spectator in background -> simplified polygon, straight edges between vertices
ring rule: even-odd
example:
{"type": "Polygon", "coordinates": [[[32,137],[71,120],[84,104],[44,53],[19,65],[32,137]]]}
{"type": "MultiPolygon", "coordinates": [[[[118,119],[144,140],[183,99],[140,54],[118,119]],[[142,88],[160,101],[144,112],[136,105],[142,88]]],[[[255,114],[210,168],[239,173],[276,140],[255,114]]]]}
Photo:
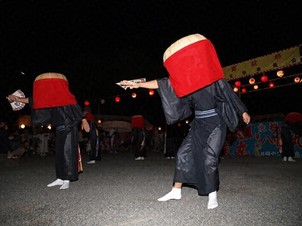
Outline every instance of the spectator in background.
{"type": "Polygon", "coordinates": [[[280,144],[282,148],[281,154],[282,158],[282,161],[287,162],[285,161],[294,162],[296,161],[293,159],[295,154],[294,152],[294,148],[293,139],[294,134],[286,122],[281,127],[281,135],[280,144]]]}
{"type": "Polygon", "coordinates": [[[12,151],[11,150],[12,158],[13,159],[18,159],[22,157],[26,151],[26,148],[27,150],[29,144],[28,140],[25,140],[22,132],[16,131],[14,131],[9,137],[10,142],[12,151]]]}
{"type": "Polygon", "coordinates": [[[10,136],[10,132],[6,122],[4,119],[0,118],[0,153],[3,153],[7,155],[7,159],[11,159],[15,157],[13,155],[12,153],[12,149],[9,138],[10,136]]]}
{"type": "Polygon", "coordinates": [[[132,135],[131,139],[132,143],[132,149],[134,153],[135,159],[136,160],[144,160],[146,156],[145,137],[145,133],[144,128],[139,128],[135,127],[133,128],[132,129],[132,135]]]}
{"type": "Polygon", "coordinates": [[[153,140],[153,150],[156,152],[160,152],[162,149],[163,138],[161,137],[163,137],[163,133],[158,131],[158,129],[155,129],[154,132],[152,140],[153,140]]]}
{"type": "Polygon", "coordinates": [[[120,151],[121,141],[121,136],[118,130],[118,128],[115,128],[115,130],[113,136],[113,147],[112,145],[114,153],[118,153],[120,151]]]}
{"type": "Polygon", "coordinates": [[[95,164],[96,162],[96,160],[101,160],[101,157],[99,151],[99,132],[96,124],[95,119],[92,113],[88,112],[85,113],[85,118],[86,118],[89,124],[90,128],[87,139],[87,143],[90,145],[86,145],[89,147],[88,153],[89,157],[89,162],[88,160],[87,164],[95,164]]]}

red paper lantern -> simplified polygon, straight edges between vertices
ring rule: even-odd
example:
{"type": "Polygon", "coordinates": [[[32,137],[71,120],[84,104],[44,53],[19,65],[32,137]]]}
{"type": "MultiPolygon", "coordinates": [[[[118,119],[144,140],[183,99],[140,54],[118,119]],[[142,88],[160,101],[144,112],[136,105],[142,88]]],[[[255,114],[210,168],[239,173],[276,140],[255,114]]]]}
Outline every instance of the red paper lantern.
{"type": "Polygon", "coordinates": [[[241,82],[239,80],[235,82],[235,87],[237,87],[237,88],[241,86],[241,82]]]}
{"type": "Polygon", "coordinates": [[[84,103],[84,107],[85,105],[86,107],[90,105],[90,103],[87,99],[84,103]]]}
{"type": "Polygon", "coordinates": [[[149,94],[150,96],[154,95],[154,90],[152,89],[149,90],[149,94]]]}
{"type": "Polygon", "coordinates": [[[269,88],[274,88],[275,84],[272,82],[269,83],[269,88]]]}
{"type": "Polygon", "coordinates": [[[132,98],[136,98],[137,96],[137,95],[134,91],[132,94],[132,98]]]}
{"type": "Polygon", "coordinates": [[[276,73],[278,77],[283,77],[284,75],[284,71],[282,70],[278,70],[280,71],[276,71],[278,72],[276,73]]]}
{"type": "Polygon", "coordinates": [[[120,97],[118,96],[115,97],[115,101],[116,103],[120,102],[120,97]]]}
{"type": "Polygon", "coordinates": [[[268,81],[268,76],[267,75],[263,75],[262,77],[261,75],[261,82],[265,83],[266,82],[268,81]]]}
{"type": "Polygon", "coordinates": [[[301,81],[300,77],[295,77],[294,81],[295,83],[299,83],[301,81]]]}
{"type": "Polygon", "coordinates": [[[241,92],[242,90],[242,93],[246,93],[247,92],[246,88],[242,88],[241,92]]]}
{"type": "Polygon", "coordinates": [[[253,85],[255,83],[255,79],[254,78],[250,78],[249,80],[249,84],[253,85]]]}

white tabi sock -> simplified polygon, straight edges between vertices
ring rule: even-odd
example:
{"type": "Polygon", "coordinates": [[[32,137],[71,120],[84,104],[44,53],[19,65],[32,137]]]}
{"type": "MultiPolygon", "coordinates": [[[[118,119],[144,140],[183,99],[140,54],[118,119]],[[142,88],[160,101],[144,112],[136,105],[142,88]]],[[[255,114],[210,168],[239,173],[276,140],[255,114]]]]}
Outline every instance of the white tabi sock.
{"type": "Polygon", "coordinates": [[[296,162],[292,157],[288,157],[288,161],[291,162],[296,162]]]}
{"type": "Polygon", "coordinates": [[[217,192],[215,191],[216,192],[212,192],[209,194],[209,198],[207,208],[209,209],[213,209],[217,207],[218,207],[217,192]]]}
{"type": "Polygon", "coordinates": [[[59,179],[57,179],[51,183],[47,185],[47,187],[51,187],[61,185],[63,185],[63,180],[59,179]]]}
{"type": "Polygon", "coordinates": [[[60,189],[68,189],[69,187],[70,181],[68,180],[64,180],[62,186],[61,185],[60,189]]]}
{"type": "Polygon", "coordinates": [[[173,187],[171,191],[164,196],[158,199],[158,201],[162,201],[175,200],[180,200],[181,198],[181,188],[175,188],[173,187]]]}

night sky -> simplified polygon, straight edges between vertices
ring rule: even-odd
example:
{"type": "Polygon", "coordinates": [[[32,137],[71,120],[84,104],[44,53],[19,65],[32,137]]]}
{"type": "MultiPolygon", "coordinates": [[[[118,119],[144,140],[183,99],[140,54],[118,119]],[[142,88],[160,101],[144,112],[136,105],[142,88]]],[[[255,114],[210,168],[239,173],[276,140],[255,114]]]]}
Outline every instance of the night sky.
{"type": "MultiPolygon", "coordinates": [[[[296,1],[224,0],[219,1],[207,0],[162,0],[158,1],[146,0],[64,0],[60,1],[28,0],[0,0],[0,37],[1,113],[1,117],[12,117],[30,112],[28,107],[18,112],[12,112],[5,98],[6,95],[20,88],[29,97],[32,93],[32,84],[35,77],[41,73],[53,71],[65,74],[69,81],[71,90],[82,106],[85,99],[89,100],[94,113],[124,115],[143,114],[150,121],[156,124],[163,123],[164,119],[158,95],[148,96],[147,90],[136,90],[138,97],[132,100],[131,91],[125,91],[114,84],[123,79],[132,79],[146,76],[147,80],[168,76],[161,60],[163,53],[168,46],[181,37],[195,33],[203,34],[213,42],[222,65],[226,66],[302,44],[301,11],[296,1]],[[121,103],[114,103],[114,95],[121,95],[121,103]],[[105,99],[105,104],[100,104],[101,99],[105,99]]],[[[301,84],[289,88],[282,88],[272,91],[259,91],[242,98],[252,114],[267,114],[292,111],[302,111],[301,103],[293,105],[288,102],[293,98],[301,99],[301,84]]]]}

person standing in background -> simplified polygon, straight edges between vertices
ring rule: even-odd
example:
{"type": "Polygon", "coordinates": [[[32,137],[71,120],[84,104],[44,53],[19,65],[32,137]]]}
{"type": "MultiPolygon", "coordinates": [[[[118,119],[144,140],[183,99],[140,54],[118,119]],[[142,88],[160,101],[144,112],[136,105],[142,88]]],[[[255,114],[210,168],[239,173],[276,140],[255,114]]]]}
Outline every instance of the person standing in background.
{"type": "Polygon", "coordinates": [[[0,119],[0,153],[5,153],[7,155],[7,159],[11,159],[15,157],[13,155],[12,153],[12,149],[9,138],[10,136],[10,131],[5,120],[1,118],[0,119]]]}
{"type": "Polygon", "coordinates": [[[144,160],[146,156],[146,139],[144,125],[144,120],[143,116],[139,115],[134,115],[136,116],[132,116],[131,121],[132,119],[132,128],[131,137],[132,149],[134,153],[135,157],[135,160],[144,160]]]}
{"type": "Polygon", "coordinates": [[[99,132],[97,126],[95,122],[95,119],[92,113],[88,112],[85,113],[85,118],[86,118],[88,122],[90,127],[90,131],[88,134],[87,144],[88,142],[89,144],[88,146],[90,147],[88,151],[89,159],[90,160],[86,163],[89,164],[95,164],[97,159],[100,160],[101,160],[101,158],[99,150],[99,132]]]}
{"type": "Polygon", "coordinates": [[[285,122],[281,127],[281,135],[280,144],[282,148],[282,154],[281,152],[282,160],[282,161],[287,162],[285,161],[294,162],[296,161],[293,159],[295,154],[294,151],[293,137],[293,133],[290,128],[285,122]]]}

